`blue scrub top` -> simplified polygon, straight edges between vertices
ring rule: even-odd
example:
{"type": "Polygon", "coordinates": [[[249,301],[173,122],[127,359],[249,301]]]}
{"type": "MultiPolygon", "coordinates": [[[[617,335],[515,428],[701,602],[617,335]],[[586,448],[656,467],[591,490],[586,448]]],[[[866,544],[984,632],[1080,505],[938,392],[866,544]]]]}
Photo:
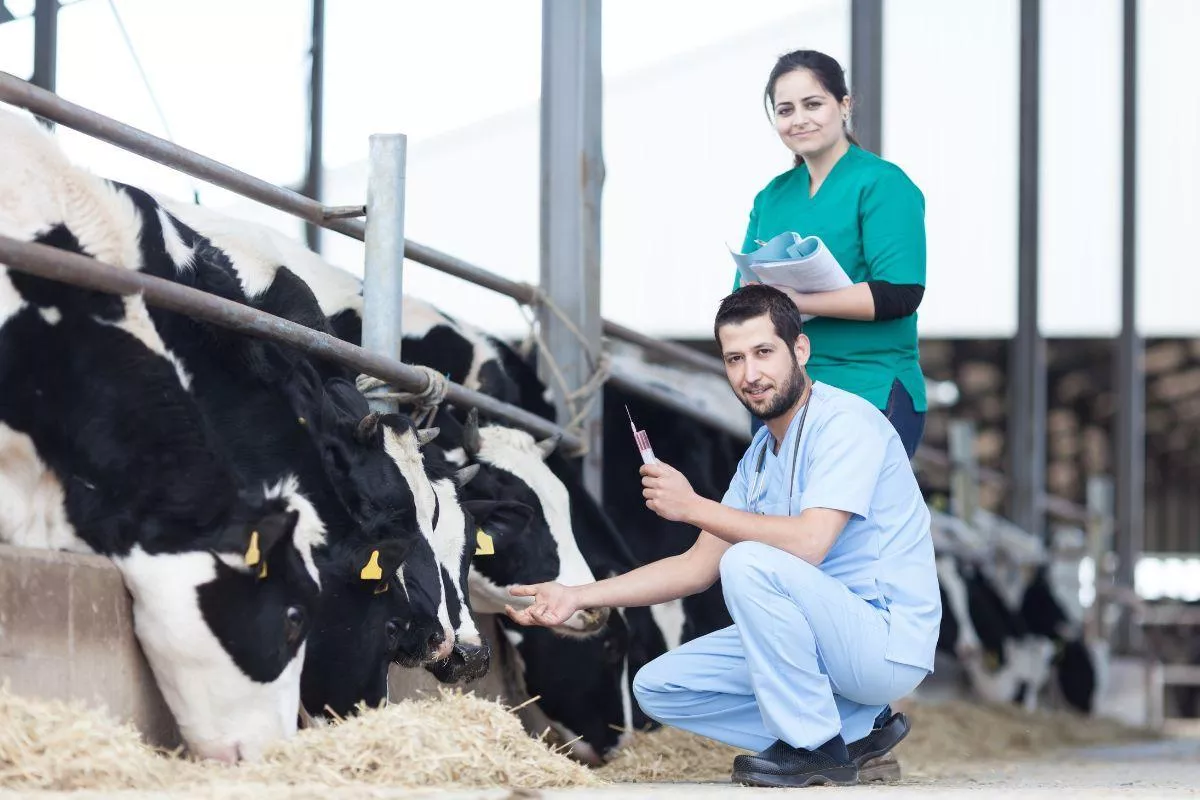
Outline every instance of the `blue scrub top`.
{"type": "Polygon", "coordinates": [[[890,629],[886,658],[932,671],[941,618],[941,606],[930,526],[930,516],[900,438],[883,413],[861,397],[816,381],[807,405],[794,416],[777,455],[771,451],[774,441],[767,427],[760,428],[743,457],[722,502],[734,508],[770,515],[798,515],[806,509],[817,507],[850,512],[849,521],[818,568],[846,585],[854,594],[884,610],[889,615],[890,629]],[[803,426],[797,448],[796,434],[802,419],[803,426]]]}

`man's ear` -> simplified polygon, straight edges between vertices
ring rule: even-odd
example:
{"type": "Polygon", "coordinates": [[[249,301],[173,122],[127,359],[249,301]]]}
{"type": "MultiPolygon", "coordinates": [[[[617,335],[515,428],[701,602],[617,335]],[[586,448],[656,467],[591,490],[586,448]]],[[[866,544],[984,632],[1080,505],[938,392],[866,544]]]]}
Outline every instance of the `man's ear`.
{"type": "Polygon", "coordinates": [[[797,364],[802,367],[806,365],[811,353],[811,346],[810,341],[806,335],[802,333],[797,336],[794,349],[797,364]]]}

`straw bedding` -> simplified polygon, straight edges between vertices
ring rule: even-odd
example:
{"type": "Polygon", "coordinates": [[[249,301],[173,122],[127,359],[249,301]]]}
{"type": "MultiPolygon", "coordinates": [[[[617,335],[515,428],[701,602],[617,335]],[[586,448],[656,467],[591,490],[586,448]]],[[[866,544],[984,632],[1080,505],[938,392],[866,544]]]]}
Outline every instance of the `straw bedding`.
{"type": "MultiPolygon", "coordinates": [[[[340,722],[308,729],[268,751],[261,762],[234,767],[194,762],[147,746],[131,725],[118,725],[101,712],[80,705],[21,698],[0,687],[0,790],[83,790],[100,794],[124,790],[246,797],[260,796],[264,789],[286,797],[384,796],[405,788],[583,787],[626,782],[727,781],[733,757],[743,751],[673,729],[638,734],[609,765],[589,771],[524,732],[515,714],[495,702],[446,690],[426,699],[408,700],[340,722]]],[[[1027,713],[1017,708],[954,702],[935,705],[900,704],[913,720],[913,732],[896,750],[906,777],[933,778],[959,774],[988,762],[1014,761],[1048,755],[1056,748],[1147,738],[1150,734],[1111,722],[1062,712],[1027,713]]]]}
{"type": "Polygon", "coordinates": [[[328,797],[317,789],[424,787],[485,787],[508,786],[538,788],[599,785],[603,782],[594,773],[527,735],[514,714],[495,702],[447,690],[427,699],[405,701],[333,724],[311,728],[266,752],[261,762],[232,767],[192,761],[148,747],[130,725],[118,725],[102,713],[79,705],[21,698],[0,687],[0,790],[153,790],[190,788],[210,790],[234,784],[245,789],[250,784],[294,787],[328,797]]]}

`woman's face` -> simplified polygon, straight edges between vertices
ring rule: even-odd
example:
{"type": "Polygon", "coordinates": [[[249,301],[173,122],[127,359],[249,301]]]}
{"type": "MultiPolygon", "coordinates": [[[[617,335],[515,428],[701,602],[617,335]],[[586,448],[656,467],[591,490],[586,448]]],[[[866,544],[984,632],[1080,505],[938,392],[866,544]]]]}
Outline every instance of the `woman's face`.
{"type": "Polygon", "coordinates": [[[800,69],[785,74],[776,81],[774,93],[774,116],[777,132],[788,149],[803,157],[811,157],[823,152],[844,138],[843,118],[849,111],[849,97],[840,102],[827,91],[808,69],[800,69]]]}

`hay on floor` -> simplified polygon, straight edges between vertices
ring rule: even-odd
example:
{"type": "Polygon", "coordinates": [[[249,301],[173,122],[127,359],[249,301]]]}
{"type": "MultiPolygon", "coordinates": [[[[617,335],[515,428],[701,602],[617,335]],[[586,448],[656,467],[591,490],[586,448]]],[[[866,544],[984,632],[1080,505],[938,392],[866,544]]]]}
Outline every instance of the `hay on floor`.
{"type": "Polygon", "coordinates": [[[658,782],[689,781],[694,782],[729,781],[734,756],[748,752],[676,728],[662,728],[650,732],[636,731],[626,746],[607,764],[599,769],[598,773],[607,780],[618,782],[658,782]]]}
{"type": "Polygon", "coordinates": [[[906,775],[933,777],[960,774],[981,763],[1022,761],[1053,756],[1055,752],[1066,749],[1155,738],[1156,734],[1146,729],[1130,727],[1109,719],[1087,716],[1064,710],[1039,710],[1028,712],[1016,705],[993,705],[976,702],[956,701],[933,704],[922,704],[906,701],[897,704],[897,709],[907,712],[912,722],[912,731],[895,750],[906,775]]]}
{"type": "Polygon", "coordinates": [[[230,767],[210,762],[198,763],[147,746],[131,725],[115,723],[104,713],[76,704],[19,697],[0,687],[0,790],[163,790],[274,786],[310,792],[321,787],[426,787],[471,788],[506,786],[532,789],[599,785],[603,781],[589,770],[527,735],[514,714],[495,702],[447,690],[427,699],[408,700],[336,723],[301,731],[292,739],[268,749],[261,762],[230,767]]]}
{"type": "MultiPolygon", "coordinates": [[[[905,700],[895,707],[908,713],[913,726],[910,735],[894,750],[905,777],[939,777],[965,773],[983,763],[1022,761],[1048,756],[1060,749],[1151,738],[1152,732],[1128,727],[1113,721],[1061,711],[1027,712],[1014,705],[995,706],[964,702],[924,705],[905,700]]],[[[748,752],[677,729],[665,728],[650,732],[635,732],[628,746],[597,773],[614,782],[728,781],[734,756],[748,752]]]]}

